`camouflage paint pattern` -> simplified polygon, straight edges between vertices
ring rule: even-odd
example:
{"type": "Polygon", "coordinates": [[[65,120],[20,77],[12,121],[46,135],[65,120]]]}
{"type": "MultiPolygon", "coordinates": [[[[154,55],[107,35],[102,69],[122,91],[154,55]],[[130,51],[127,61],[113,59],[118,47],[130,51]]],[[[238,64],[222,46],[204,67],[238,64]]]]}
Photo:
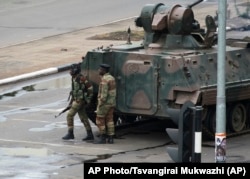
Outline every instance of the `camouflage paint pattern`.
{"type": "Polygon", "coordinates": [[[111,108],[115,107],[116,103],[116,85],[114,77],[108,73],[107,73],[102,76],[102,79],[99,85],[98,96],[98,101],[97,110],[96,112],[98,117],[105,117],[107,114],[110,108],[111,108]]]}
{"type": "Polygon", "coordinates": [[[85,105],[83,100],[79,100],[78,102],[74,101],[73,100],[72,106],[68,112],[67,115],[67,122],[68,128],[73,128],[74,126],[74,116],[75,116],[77,112],[81,121],[84,125],[86,129],[86,131],[92,131],[88,118],[88,117],[85,110],[84,105],[85,105]]]}
{"type": "Polygon", "coordinates": [[[112,106],[107,112],[106,116],[105,117],[101,117],[97,116],[96,119],[96,125],[98,126],[99,132],[101,135],[104,134],[110,136],[114,136],[115,134],[115,127],[113,117],[114,108],[112,106]]]}
{"type": "Polygon", "coordinates": [[[89,81],[83,76],[79,74],[79,75],[74,78],[72,78],[72,100],[71,98],[72,102],[71,107],[68,112],[67,117],[67,122],[68,128],[73,128],[74,126],[74,116],[75,116],[77,112],[81,121],[84,125],[87,131],[92,131],[85,108],[86,106],[90,101],[93,96],[93,87],[89,81]]]}
{"type": "MultiPolygon", "coordinates": [[[[146,5],[142,10],[141,14],[136,20],[136,25],[143,28],[145,33],[143,42],[133,42],[133,38],[131,44],[126,44],[108,47],[102,49],[98,48],[88,52],[83,60],[82,67],[84,73],[94,86],[94,93],[98,92],[99,77],[97,71],[99,64],[106,63],[110,65],[111,69],[110,73],[114,76],[117,84],[116,111],[116,115],[126,115],[145,116],[165,119],[169,117],[166,112],[168,107],[175,108],[180,108],[186,101],[190,101],[197,105],[202,106],[212,112],[216,103],[217,77],[217,64],[218,60],[225,60],[227,105],[232,106],[237,102],[243,102],[244,110],[249,112],[250,86],[250,40],[232,41],[226,48],[226,59],[217,59],[218,48],[215,42],[216,32],[216,27],[211,16],[206,16],[207,32],[199,28],[199,24],[194,18],[194,13],[191,9],[177,5],[170,8],[161,3],[154,5],[146,5]]],[[[209,125],[213,125],[211,121],[209,125]]],[[[208,120],[208,117],[203,118],[208,120]]]]}
{"type": "Polygon", "coordinates": [[[113,76],[109,73],[105,73],[101,78],[101,82],[99,84],[98,94],[97,99],[98,100],[96,112],[96,123],[99,129],[100,134],[104,134],[106,135],[113,136],[115,133],[115,127],[113,117],[114,108],[116,104],[116,82],[113,76]]]}

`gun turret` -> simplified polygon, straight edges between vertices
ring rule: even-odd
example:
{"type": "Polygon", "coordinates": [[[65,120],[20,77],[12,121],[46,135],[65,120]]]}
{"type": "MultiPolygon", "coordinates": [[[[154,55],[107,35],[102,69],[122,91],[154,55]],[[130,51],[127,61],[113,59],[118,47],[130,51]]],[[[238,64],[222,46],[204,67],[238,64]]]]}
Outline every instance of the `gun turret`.
{"type": "MultiPolygon", "coordinates": [[[[148,4],[144,6],[139,17],[135,21],[136,26],[143,27],[144,31],[145,31],[144,44],[145,47],[149,47],[153,43],[158,43],[161,47],[166,48],[176,48],[180,47],[185,48],[199,48],[210,47],[212,43],[203,42],[205,38],[206,34],[204,34],[204,29],[200,29],[200,25],[198,21],[195,20],[193,11],[191,8],[204,0],[199,0],[186,7],[180,6],[182,5],[177,4],[171,7],[169,7],[161,3],[155,4],[148,4]],[[191,33],[200,33],[194,37],[191,33]]],[[[211,29],[209,32],[211,38],[211,29]]],[[[209,17],[209,22],[212,19],[209,17]]],[[[212,21],[211,24],[215,24],[212,21]]]]}
{"type": "Polygon", "coordinates": [[[190,5],[186,6],[189,8],[191,8],[196,5],[202,2],[204,0],[199,0],[195,2],[190,5]]]}

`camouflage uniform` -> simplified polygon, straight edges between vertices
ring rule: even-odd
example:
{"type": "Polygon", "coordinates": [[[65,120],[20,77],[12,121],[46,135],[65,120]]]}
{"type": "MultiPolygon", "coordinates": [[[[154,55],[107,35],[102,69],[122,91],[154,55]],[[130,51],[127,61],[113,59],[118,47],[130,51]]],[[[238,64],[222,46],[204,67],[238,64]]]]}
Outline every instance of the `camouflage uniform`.
{"type": "Polygon", "coordinates": [[[96,124],[98,127],[102,140],[96,143],[106,143],[106,138],[108,135],[108,143],[113,143],[113,137],[115,134],[115,128],[114,124],[113,117],[114,108],[116,104],[116,83],[114,77],[109,73],[105,73],[102,77],[101,81],[99,85],[98,98],[98,103],[96,113],[97,115],[96,120],[96,124]],[[105,137],[105,142],[104,140],[105,137]]]}
{"type": "Polygon", "coordinates": [[[89,103],[93,95],[93,88],[91,84],[87,81],[85,77],[84,77],[80,74],[79,73],[76,77],[72,77],[72,89],[71,94],[72,96],[71,107],[67,115],[67,123],[69,131],[70,134],[68,134],[62,138],[66,140],[70,139],[74,139],[73,131],[74,125],[74,117],[78,112],[78,115],[81,121],[84,125],[87,132],[87,137],[82,140],[93,140],[94,138],[93,136],[91,127],[85,109],[85,105],[89,103]]]}

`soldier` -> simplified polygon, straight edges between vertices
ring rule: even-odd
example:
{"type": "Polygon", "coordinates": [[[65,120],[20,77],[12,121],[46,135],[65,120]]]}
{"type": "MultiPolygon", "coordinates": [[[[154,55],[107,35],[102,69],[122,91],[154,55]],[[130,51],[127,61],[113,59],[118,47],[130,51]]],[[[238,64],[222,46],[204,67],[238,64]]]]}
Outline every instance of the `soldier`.
{"type": "Polygon", "coordinates": [[[107,64],[101,64],[99,70],[99,75],[101,75],[101,81],[99,85],[98,97],[98,101],[96,113],[97,114],[96,119],[96,125],[98,126],[100,134],[100,139],[96,141],[93,142],[96,144],[105,144],[106,142],[106,138],[108,139],[106,143],[112,144],[114,143],[113,138],[115,134],[115,128],[114,124],[113,117],[114,108],[116,104],[116,83],[114,78],[109,72],[110,66],[107,64]]]}
{"type": "Polygon", "coordinates": [[[72,80],[71,95],[70,108],[67,117],[68,132],[62,139],[66,140],[73,139],[74,139],[74,134],[73,130],[74,126],[74,117],[78,112],[78,115],[82,123],[83,123],[87,133],[86,137],[81,140],[85,141],[90,140],[94,140],[94,138],[88,117],[85,110],[86,105],[89,103],[93,95],[93,88],[91,84],[89,83],[85,77],[80,74],[81,70],[80,65],[81,63],[77,64],[72,64],[70,71],[70,75],[72,76],[72,80]]]}

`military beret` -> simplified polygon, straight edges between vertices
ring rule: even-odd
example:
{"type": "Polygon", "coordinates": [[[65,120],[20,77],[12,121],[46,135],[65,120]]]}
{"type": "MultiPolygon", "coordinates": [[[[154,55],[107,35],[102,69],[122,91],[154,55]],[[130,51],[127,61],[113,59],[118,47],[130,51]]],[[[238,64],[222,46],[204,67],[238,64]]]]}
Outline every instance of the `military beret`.
{"type": "Polygon", "coordinates": [[[106,64],[100,64],[100,68],[101,67],[105,69],[109,69],[110,67],[110,65],[106,64]]]}

